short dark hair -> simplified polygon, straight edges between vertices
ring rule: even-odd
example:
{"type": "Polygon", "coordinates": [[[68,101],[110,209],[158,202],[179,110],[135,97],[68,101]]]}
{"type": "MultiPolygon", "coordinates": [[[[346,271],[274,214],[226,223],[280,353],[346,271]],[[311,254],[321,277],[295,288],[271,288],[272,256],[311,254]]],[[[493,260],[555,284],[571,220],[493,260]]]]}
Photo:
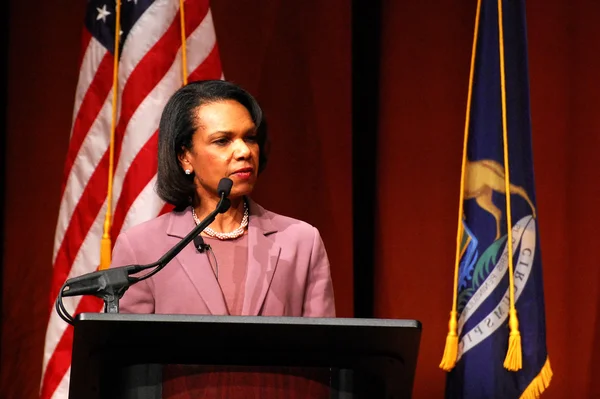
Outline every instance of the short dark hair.
{"type": "Polygon", "coordinates": [[[168,203],[175,206],[175,210],[180,211],[192,204],[197,189],[192,175],[185,175],[179,161],[179,157],[185,149],[192,149],[192,137],[198,126],[194,111],[200,106],[211,103],[229,100],[237,101],[247,109],[257,129],[257,142],[259,146],[259,173],[263,171],[266,166],[268,157],[267,152],[268,138],[266,122],[261,108],[255,98],[242,88],[230,82],[222,80],[206,80],[191,82],[176,91],[168,101],[162,113],[159,126],[158,141],[158,158],[157,191],[159,197],[168,203]]]}

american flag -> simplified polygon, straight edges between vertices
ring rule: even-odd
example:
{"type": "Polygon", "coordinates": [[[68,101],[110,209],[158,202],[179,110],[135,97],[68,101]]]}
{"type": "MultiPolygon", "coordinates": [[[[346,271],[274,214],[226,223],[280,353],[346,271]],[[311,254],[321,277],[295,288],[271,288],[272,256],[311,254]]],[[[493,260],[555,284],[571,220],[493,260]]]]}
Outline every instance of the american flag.
{"type": "MultiPolygon", "coordinates": [[[[168,99],[183,83],[182,25],[185,29],[188,80],[223,78],[213,23],[208,0],[185,0],[183,10],[184,20],[181,24],[180,0],[120,0],[120,34],[117,94],[117,115],[114,139],[114,166],[111,237],[114,242],[120,231],[157,216],[169,209],[154,192],[157,163],[157,130],[162,109],[168,99]]],[[[107,0],[88,0],[83,32],[78,83],[76,90],[70,143],[65,163],[61,202],[54,243],[51,303],[55,301],[59,290],[66,279],[96,270],[100,259],[100,245],[107,208],[109,153],[112,112],[113,67],[115,50],[116,2],[107,0]]],[[[45,343],[40,398],[68,398],[71,350],[73,331],[51,308],[45,343]]],[[[70,314],[101,311],[103,305],[94,297],[70,297],[63,300],[70,314]]]]}

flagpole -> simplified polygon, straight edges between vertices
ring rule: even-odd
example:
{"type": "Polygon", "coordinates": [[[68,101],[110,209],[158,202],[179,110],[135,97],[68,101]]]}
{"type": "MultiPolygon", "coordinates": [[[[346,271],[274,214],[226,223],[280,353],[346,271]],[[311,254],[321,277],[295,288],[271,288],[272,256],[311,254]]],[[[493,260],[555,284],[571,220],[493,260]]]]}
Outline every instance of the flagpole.
{"type": "Polygon", "coordinates": [[[184,0],[179,0],[180,8],[180,15],[181,37],[182,59],[182,81],[184,86],[187,85],[188,80],[187,65],[187,58],[186,35],[185,15],[184,8],[184,0]]]}

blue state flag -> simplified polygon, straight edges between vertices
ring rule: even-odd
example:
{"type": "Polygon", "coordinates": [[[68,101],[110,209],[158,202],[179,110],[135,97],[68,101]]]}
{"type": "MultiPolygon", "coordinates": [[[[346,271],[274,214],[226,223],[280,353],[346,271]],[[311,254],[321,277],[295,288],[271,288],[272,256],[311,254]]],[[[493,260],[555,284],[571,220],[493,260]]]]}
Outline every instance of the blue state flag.
{"type": "Polygon", "coordinates": [[[469,83],[469,99],[465,131],[466,137],[463,158],[461,201],[458,235],[455,307],[456,313],[455,360],[447,369],[446,398],[538,398],[549,384],[552,375],[546,346],[545,313],[540,245],[535,193],[531,137],[525,7],[524,0],[480,0],[477,7],[472,68],[469,83]],[[510,370],[505,364],[509,350],[509,313],[511,302],[510,251],[512,255],[513,300],[519,325],[514,328],[520,335],[520,347],[514,345],[512,356],[522,356],[520,365],[510,370]]]}

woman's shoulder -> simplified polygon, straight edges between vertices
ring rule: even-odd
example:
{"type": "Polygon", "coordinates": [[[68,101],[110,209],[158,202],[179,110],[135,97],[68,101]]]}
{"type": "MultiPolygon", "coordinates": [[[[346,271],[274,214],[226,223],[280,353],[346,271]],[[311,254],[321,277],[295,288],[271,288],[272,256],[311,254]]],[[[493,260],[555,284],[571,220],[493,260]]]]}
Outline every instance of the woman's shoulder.
{"type": "Polygon", "coordinates": [[[126,235],[129,240],[134,240],[142,237],[146,238],[153,235],[164,235],[169,229],[169,227],[172,223],[172,219],[180,213],[172,211],[125,229],[122,234],[126,235]]]}
{"type": "Polygon", "coordinates": [[[296,235],[305,235],[314,236],[318,231],[316,227],[305,221],[268,210],[255,202],[251,202],[251,215],[254,215],[256,222],[263,230],[296,235]]]}
{"type": "Polygon", "coordinates": [[[172,212],[154,218],[127,228],[123,229],[117,238],[113,250],[113,265],[122,265],[134,263],[148,263],[153,262],[161,256],[169,248],[169,241],[165,239],[172,217],[172,212]]]}

